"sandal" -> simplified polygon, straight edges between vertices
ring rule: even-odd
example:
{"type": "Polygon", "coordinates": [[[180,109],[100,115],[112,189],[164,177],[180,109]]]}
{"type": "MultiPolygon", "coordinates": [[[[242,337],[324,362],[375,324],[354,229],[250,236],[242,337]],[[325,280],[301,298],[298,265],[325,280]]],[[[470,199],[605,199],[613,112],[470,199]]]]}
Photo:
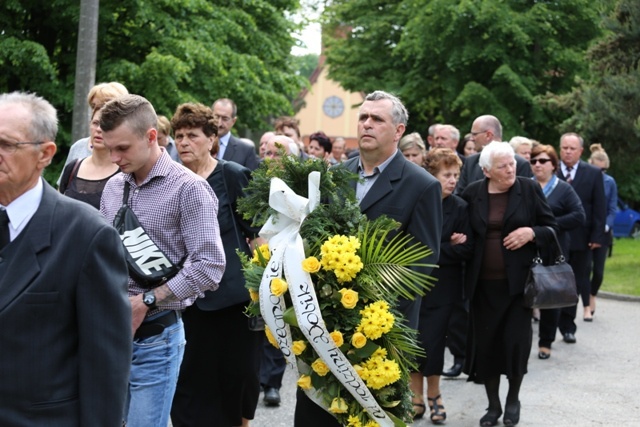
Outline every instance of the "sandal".
{"type": "Polygon", "coordinates": [[[423,418],[424,415],[426,411],[426,407],[424,403],[416,402],[413,403],[414,408],[414,412],[413,419],[415,420],[423,418]],[[415,407],[421,408],[423,409],[419,412],[415,410],[415,407]]]}
{"type": "Polygon", "coordinates": [[[443,405],[437,403],[438,399],[442,400],[440,395],[433,398],[426,397],[429,402],[430,416],[431,422],[436,425],[441,424],[445,421],[447,416],[446,411],[443,405]]]}

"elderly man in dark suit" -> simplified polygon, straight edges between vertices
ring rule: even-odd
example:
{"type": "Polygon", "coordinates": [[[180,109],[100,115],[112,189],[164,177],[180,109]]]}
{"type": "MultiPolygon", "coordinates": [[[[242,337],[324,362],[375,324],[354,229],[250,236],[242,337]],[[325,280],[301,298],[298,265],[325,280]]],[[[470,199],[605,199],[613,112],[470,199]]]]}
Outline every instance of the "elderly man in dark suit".
{"type": "MultiPolygon", "coordinates": [[[[364,181],[353,183],[361,210],[370,220],[385,215],[396,220],[401,224],[400,230],[409,234],[430,248],[434,253],[423,261],[427,264],[436,264],[439,257],[442,223],[441,187],[438,181],[424,169],[406,160],[398,148],[398,144],[405,130],[408,119],[408,113],[399,99],[391,94],[381,91],[376,91],[366,96],[360,108],[358,122],[358,137],[360,152],[360,157],[345,162],[343,166],[359,175],[364,181]]],[[[336,420],[321,408],[313,403],[299,390],[297,396],[295,419],[295,426],[314,427],[324,427],[338,425],[336,420]]],[[[400,299],[398,307],[410,327],[417,329],[419,317],[421,298],[417,296],[413,301],[400,299]]],[[[424,267],[420,271],[429,275],[432,269],[424,267]]]]}
{"type": "MultiPolygon", "coordinates": [[[[579,293],[583,302],[585,321],[591,321],[590,305],[590,270],[592,262],[592,251],[606,242],[605,232],[606,218],[606,201],[601,170],[579,159],[585,146],[582,137],[575,133],[565,133],[560,140],[560,150],[561,164],[557,173],[560,178],[570,183],[580,199],[586,215],[586,221],[584,225],[573,229],[569,232],[570,240],[569,262],[574,272],[579,293]]],[[[566,343],[576,343],[575,333],[577,329],[575,322],[577,306],[561,308],[559,328],[566,343]]]]}
{"type": "Polygon", "coordinates": [[[132,346],[131,311],[126,292],[128,272],[120,239],[116,231],[90,206],[59,194],[41,178],[41,172],[50,162],[56,151],[57,118],[55,109],[45,100],[32,94],[15,93],[0,95],[0,346],[0,426],[118,426],[122,424],[132,346]]]}
{"type": "Polygon", "coordinates": [[[213,103],[212,107],[218,128],[219,148],[218,158],[238,163],[253,171],[259,166],[260,160],[256,153],[255,147],[248,144],[233,136],[230,131],[237,120],[237,105],[230,99],[226,98],[222,98],[217,100],[213,103]]]}
{"type": "MultiPolygon", "coordinates": [[[[481,151],[483,147],[493,141],[502,141],[502,126],[499,120],[495,116],[489,115],[483,115],[476,118],[473,123],[470,134],[472,139],[476,144],[476,148],[481,151]]],[[[460,178],[456,190],[456,194],[461,194],[468,185],[475,181],[484,179],[484,174],[479,164],[480,152],[479,152],[468,157],[465,161],[461,170],[460,178]]],[[[533,175],[528,161],[520,156],[516,154],[516,176],[532,177],[533,175]]]]}

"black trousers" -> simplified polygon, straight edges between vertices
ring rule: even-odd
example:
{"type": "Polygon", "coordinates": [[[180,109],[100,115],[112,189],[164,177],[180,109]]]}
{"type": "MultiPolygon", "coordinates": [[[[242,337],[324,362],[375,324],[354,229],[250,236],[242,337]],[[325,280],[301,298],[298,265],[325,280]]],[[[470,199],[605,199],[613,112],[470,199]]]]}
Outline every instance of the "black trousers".
{"type": "Polygon", "coordinates": [[[281,350],[272,346],[265,337],[261,350],[260,383],[264,386],[279,389],[281,388],[283,375],[286,369],[286,360],[285,360],[281,350]]]}
{"type": "Polygon", "coordinates": [[[468,325],[469,319],[469,313],[468,300],[460,299],[453,304],[451,315],[449,319],[447,333],[446,345],[456,361],[462,361],[465,357],[468,325]]]}
{"type": "Polygon", "coordinates": [[[539,335],[539,341],[538,343],[539,347],[551,348],[552,343],[555,341],[561,309],[557,308],[555,309],[544,309],[540,310],[539,335]]]}
{"type": "MultiPolygon", "coordinates": [[[[601,286],[603,281],[606,259],[611,247],[611,244],[607,245],[604,245],[592,251],[592,267],[591,282],[590,295],[596,296],[601,286]]],[[[607,237],[607,241],[612,241],[612,233],[610,230],[607,237]]]]}
{"type": "MultiPolygon", "coordinates": [[[[581,251],[570,251],[569,263],[575,275],[577,290],[582,300],[584,306],[588,306],[590,301],[590,275],[592,260],[592,251],[588,249],[581,251]]],[[[558,325],[562,334],[570,333],[575,334],[577,327],[575,321],[577,309],[577,304],[574,306],[562,308],[558,325]]]]}

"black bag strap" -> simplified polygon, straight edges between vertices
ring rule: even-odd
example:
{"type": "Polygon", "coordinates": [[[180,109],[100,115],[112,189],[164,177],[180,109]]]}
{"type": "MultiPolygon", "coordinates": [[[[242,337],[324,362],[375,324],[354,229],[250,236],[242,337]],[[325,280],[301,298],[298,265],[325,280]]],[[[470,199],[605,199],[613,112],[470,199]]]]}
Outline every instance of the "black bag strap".
{"type": "MultiPolygon", "coordinates": [[[[555,260],[555,264],[560,264],[566,262],[566,258],[564,256],[559,240],[555,231],[551,226],[545,226],[551,233],[553,237],[555,244],[555,250],[556,248],[555,255],[556,253],[555,260]]],[[[543,264],[538,245],[536,245],[536,256],[533,261],[534,263],[539,264],[543,264]]]]}
{"type": "Polygon", "coordinates": [[[123,203],[122,201],[123,206],[127,206],[130,192],[130,185],[128,181],[125,181],[124,185],[123,198],[123,203]]]}
{"type": "Polygon", "coordinates": [[[223,181],[224,188],[227,195],[227,202],[230,208],[234,230],[236,237],[238,245],[238,249],[242,249],[243,246],[240,240],[240,236],[236,222],[235,213],[231,201],[231,197],[228,186],[227,187],[227,182],[225,174],[225,169],[226,161],[222,159],[218,160],[221,164],[221,169],[223,181]]]}

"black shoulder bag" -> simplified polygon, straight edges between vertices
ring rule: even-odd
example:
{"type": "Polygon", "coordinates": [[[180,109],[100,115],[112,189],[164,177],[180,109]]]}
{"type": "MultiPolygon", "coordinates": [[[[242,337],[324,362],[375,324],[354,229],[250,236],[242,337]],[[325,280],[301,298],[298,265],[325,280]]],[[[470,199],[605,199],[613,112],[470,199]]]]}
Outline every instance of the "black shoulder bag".
{"type": "Polygon", "coordinates": [[[128,205],[128,200],[130,189],[129,183],[125,182],[123,198],[123,204],[115,216],[113,225],[120,235],[125,251],[129,274],[141,287],[151,289],[159,286],[166,282],[178,273],[182,267],[184,259],[176,266],[153,241],[148,235],[133,212],[128,205]]]}
{"type": "Polygon", "coordinates": [[[525,305],[530,308],[548,309],[566,307],[576,305],[578,301],[578,296],[575,278],[571,266],[567,264],[555,232],[551,227],[546,227],[552,232],[556,246],[556,256],[554,265],[544,266],[539,252],[534,260],[525,285],[524,298],[525,305]]]}

